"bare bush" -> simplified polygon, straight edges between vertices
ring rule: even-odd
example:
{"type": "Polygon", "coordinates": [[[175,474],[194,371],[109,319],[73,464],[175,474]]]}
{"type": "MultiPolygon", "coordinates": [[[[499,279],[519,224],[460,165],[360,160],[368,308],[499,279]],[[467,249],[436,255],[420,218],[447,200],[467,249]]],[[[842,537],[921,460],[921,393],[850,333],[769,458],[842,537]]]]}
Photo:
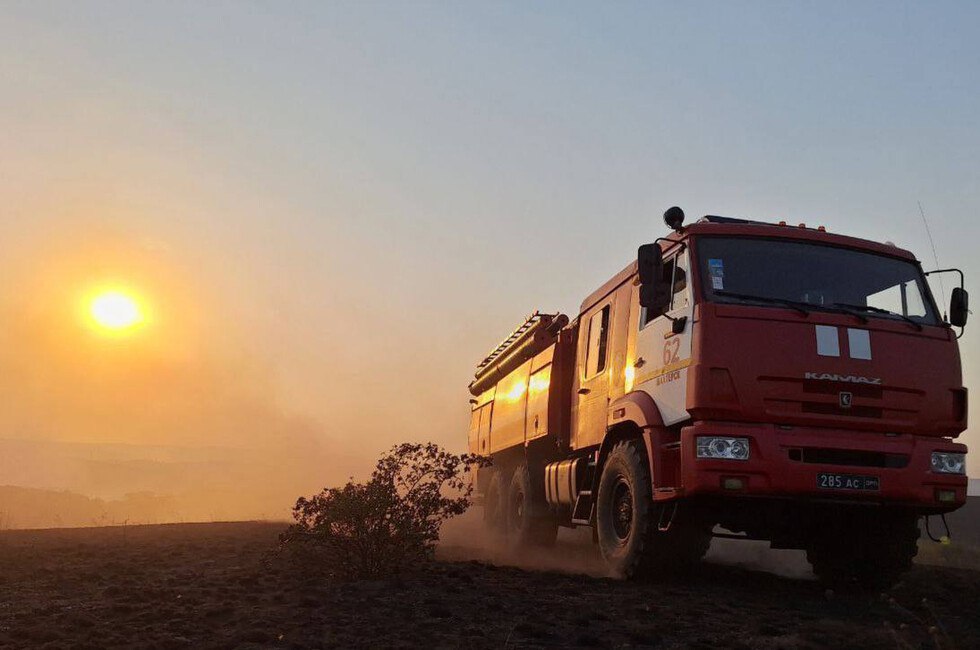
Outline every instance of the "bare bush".
{"type": "Polygon", "coordinates": [[[477,456],[452,454],[433,444],[404,443],[394,447],[379,460],[367,483],[348,482],[344,487],[327,488],[310,498],[300,497],[292,511],[296,521],[280,537],[280,549],[294,551],[309,568],[322,570],[332,577],[352,579],[377,578],[396,574],[410,565],[430,560],[443,522],[464,512],[470,504],[472,485],[467,479],[474,467],[486,464],[485,460],[477,456]]]}

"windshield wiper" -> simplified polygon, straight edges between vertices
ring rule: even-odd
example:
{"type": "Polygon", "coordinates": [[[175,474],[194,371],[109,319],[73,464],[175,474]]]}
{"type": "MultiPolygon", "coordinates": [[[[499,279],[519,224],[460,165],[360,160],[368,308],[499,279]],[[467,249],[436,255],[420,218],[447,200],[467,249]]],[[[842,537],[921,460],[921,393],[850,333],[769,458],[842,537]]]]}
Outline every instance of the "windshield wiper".
{"type": "Polygon", "coordinates": [[[855,317],[863,323],[869,322],[867,317],[860,311],[867,309],[863,306],[849,305],[845,303],[834,303],[830,305],[814,304],[786,299],[733,292],[722,290],[714,290],[713,294],[744,300],[776,304],[788,307],[808,316],[811,310],[830,311],[841,312],[855,317]]]}
{"type": "Polygon", "coordinates": [[[860,311],[852,308],[848,305],[840,303],[833,303],[829,305],[822,305],[826,309],[841,312],[853,316],[859,320],[860,322],[865,324],[869,322],[867,316],[860,311]]]}
{"type": "Polygon", "coordinates": [[[915,327],[919,331],[923,331],[923,326],[917,322],[905,315],[885,309],[866,305],[859,305],[844,303],[833,303],[834,306],[869,312],[877,314],[888,315],[897,317],[905,321],[915,327]]]}
{"type": "Polygon", "coordinates": [[[713,290],[713,294],[737,299],[776,304],[782,305],[794,310],[806,316],[810,314],[808,303],[803,303],[786,299],[738,293],[722,290],[713,290]]]}

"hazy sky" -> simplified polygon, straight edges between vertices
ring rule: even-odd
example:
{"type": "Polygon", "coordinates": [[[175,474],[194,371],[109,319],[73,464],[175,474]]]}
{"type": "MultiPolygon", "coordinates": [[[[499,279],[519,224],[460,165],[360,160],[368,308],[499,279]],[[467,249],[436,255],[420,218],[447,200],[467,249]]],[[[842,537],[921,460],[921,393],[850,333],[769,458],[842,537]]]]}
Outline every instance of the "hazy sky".
{"type": "MultiPolygon", "coordinates": [[[[1,436],[157,444],[274,445],[283,435],[358,464],[401,439],[430,439],[461,448],[468,427],[466,385],[479,358],[534,308],[574,312],[583,297],[628,262],[638,245],[663,233],[660,213],[677,203],[693,218],[708,213],[822,224],[830,230],[898,243],[934,266],[916,201],[929,217],[942,266],[962,266],[971,285],[980,272],[976,249],[980,225],[980,4],[965,3],[458,3],[43,3],[33,1],[0,6],[0,280],[1,436]],[[134,286],[157,316],[138,341],[97,341],[71,318],[71,296],[109,278],[134,286]]],[[[962,342],[967,385],[980,389],[980,319],[962,342]]],[[[972,470],[980,474],[980,438],[972,433],[972,470]]]]}

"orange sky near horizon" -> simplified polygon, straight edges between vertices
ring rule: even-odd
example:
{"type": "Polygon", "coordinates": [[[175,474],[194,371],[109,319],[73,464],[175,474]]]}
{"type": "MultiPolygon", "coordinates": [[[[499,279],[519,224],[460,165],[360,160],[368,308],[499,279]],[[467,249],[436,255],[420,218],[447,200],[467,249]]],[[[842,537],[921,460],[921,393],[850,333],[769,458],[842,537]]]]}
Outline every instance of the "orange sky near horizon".
{"type": "MultiPolygon", "coordinates": [[[[301,478],[306,489],[365,475],[381,452],[401,441],[432,441],[459,451],[466,446],[468,385],[477,361],[533,310],[574,312],[582,299],[629,262],[638,246],[664,234],[662,210],[680,204],[692,220],[705,213],[822,224],[834,232],[896,243],[936,266],[917,206],[922,201],[942,265],[965,269],[968,289],[980,272],[975,250],[980,206],[980,91],[968,82],[980,59],[971,19],[910,7],[899,17],[864,6],[833,15],[798,6],[779,12],[718,4],[714,11],[677,6],[461,5],[449,13],[437,5],[348,3],[299,7],[95,3],[4,6],[0,16],[0,439],[259,450],[250,460],[264,477],[301,478]],[[148,318],[138,327],[117,333],[91,327],[91,296],[114,287],[136,295],[148,318]]],[[[961,342],[965,384],[980,385],[980,325],[977,320],[961,342]]],[[[977,448],[976,424],[960,439],[977,448]]],[[[980,451],[967,461],[980,474],[980,451]]]]}
{"type": "MultiPolygon", "coordinates": [[[[250,298],[249,285],[219,262],[202,266],[192,246],[129,233],[104,221],[61,217],[39,232],[27,226],[19,234],[21,254],[0,261],[5,283],[0,296],[0,314],[7,326],[0,331],[0,394],[5,404],[1,437],[106,444],[263,449],[302,466],[330,450],[333,468],[343,458],[343,476],[367,472],[379,452],[406,437],[424,438],[427,425],[439,417],[387,427],[391,415],[380,408],[416,403],[416,397],[407,391],[393,395],[371,389],[371,380],[352,382],[349,366],[338,373],[325,364],[314,385],[307,385],[303,395],[292,395],[281,359],[274,358],[274,347],[262,335],[262,319],[281,322],[275,303],[261,304],[268,287],[258,287],[250,298]],[[122,290],[136,297],[149,318],[131,330],[111,331],[93,325],[90,310],[92,298],[109,289],[122,290]],[[342,412],[330,407],[343,399],[342,412]],[[319,393],[324,399],[306,401],[319,393]]],[[[318,337],[286,343],[320,358],[329,358],[329,348],[357,348],[365,343],[332,329],[330,320],[315,318],[298,325],[320,327],[318,337]]],[[[465,417],[465,399],[445,411],[441,420],[449,423],[457,412],[465,417]]],[[[437,440],[444,445],[463,447],[465,436],[456,441],[453,431],[437,440]]],[[[377,348],[399,344],[388,340],[377,348]]],[[[289,337],[290,325],[279,332],[289,337]]]]}

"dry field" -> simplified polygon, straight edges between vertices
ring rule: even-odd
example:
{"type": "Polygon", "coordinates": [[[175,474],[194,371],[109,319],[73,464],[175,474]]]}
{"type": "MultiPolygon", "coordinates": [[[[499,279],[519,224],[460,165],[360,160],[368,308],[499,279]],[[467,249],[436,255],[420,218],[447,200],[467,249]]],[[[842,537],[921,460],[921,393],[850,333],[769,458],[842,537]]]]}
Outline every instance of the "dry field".
{"type": "Polygon", "coordinates": [[[557,548],[535,560],[544,570],[492,565],[507,558],[472,546],[473,533],[450,532],[439,562],[417,573],[385,582],[331,585],[268,561],[282,524],[229,523],[62,530],[0,532],[0,647],[98,648],[107,647],[388,647],[392,646],[485,647],[565,646],[747,648],[852,647],[861,648],[980,647],[980,572],[920,566],[888,594],[830,595],[806,576],[798,561],[776,568],[782,575],[746,566],[753,558],[737,560],[713,550],[710,561],[691,579],[637,585],[598,577],[602,570],[589,546],[564,536],[557,548]]]}

